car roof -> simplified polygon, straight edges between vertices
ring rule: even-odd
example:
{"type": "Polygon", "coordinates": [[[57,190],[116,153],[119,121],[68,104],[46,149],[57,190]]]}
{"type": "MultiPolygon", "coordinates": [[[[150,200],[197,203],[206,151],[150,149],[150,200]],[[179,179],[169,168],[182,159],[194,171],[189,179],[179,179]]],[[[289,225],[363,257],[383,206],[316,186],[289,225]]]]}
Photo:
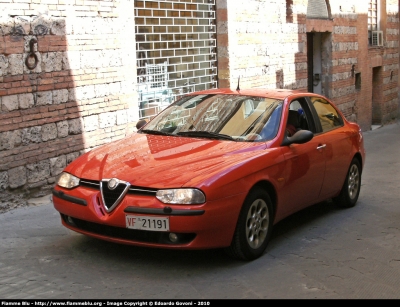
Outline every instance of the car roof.
{"type": "Polygon", "coordinates": [[[282,100],[289,96],[294,95],[304,94],[305,95],[309,95],[310,93],[303,91],[298,90],[280,89],[265,89],[257,88],[255,89],[245,89],[241,90],[223,89],[213,89],[196,92],[191,93],[188,95],[194,95],[215,94],[236,95],[253,96],[269,98],[278,99],[282,100]]]}

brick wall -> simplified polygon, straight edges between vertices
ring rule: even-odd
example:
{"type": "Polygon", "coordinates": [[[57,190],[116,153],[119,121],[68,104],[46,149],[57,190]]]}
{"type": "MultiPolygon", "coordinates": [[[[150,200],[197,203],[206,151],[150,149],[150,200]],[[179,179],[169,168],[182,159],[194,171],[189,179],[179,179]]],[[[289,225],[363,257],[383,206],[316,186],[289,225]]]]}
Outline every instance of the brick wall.
{"type": "MultiPolygon", "coordinates": [[[[361,8],[357,6],[357,2],[353,1],[330,1],[333,24],[333,28],[331,36],[332,50],[332,66],[331,71],[332,77],[330,86],[331,90],[329,97],[333,102],[337,104],[347,119],[354,121],[359,122],[357,105],[359,105],[357,97],[358,91],[355,86],[355,75],[361,72],[363,82],[365,78],[362,66],[366,63],[367,53],[368,40],[367,39],[367,21],[361,12],[365,13],[367,8],[366,4],[361,8]]],[[[362,104],[365,99],[359,100],[362,104]]]]}
{"type": "Polygon", "coordinates": [[[386,13],[381,21],[381,26],[384,31],[384,47],[368,47],[368,31],[367,26],[368,2],[357,0],[327,0],[330,20],[306,19],[308,0],[271,0],[267,1],[247,0],[245,6],[236,1],[218,0],[217,5],[217,23],[224,32],[223,40],[219,38],[219,86],[235,88],[240,75],[241,88],[257,87],[268,88],[283,88],[307,90],[307,33],[322,33],[323,81],[322,93],[331,99],[343,112],[348,119],[359,123],[364,131],[370,130],[374,115],[374,124],[378,122],[384,124],[397,117],[399,108],[398,92],[399,38],[398,0],[381,0],[382,5],[381,10],[386,13]],[[373,78],[373,72],[377,72],[376,66],[383,70],[373,78]],[[360,81],[360,88],[356,88],[356,75],[360,81]]]}
{"type": "Polygon", "coordinates": [[[293,22],[286,22],[287,10],[286,1],[278,0],[263,1],[253,0],[246,1],[246,5],[238,1],[220,0],[216,2],[217,8],[218,35],[219,86],[236,88],[239,76],[241,88],[258,87],[274,88],[281,87],[299,89],[307,89],[306,39],[304,12],[304,6],[294,5],[291,11],[293,22]],[[226,37],[222,43],[220,36],[222,28],[226,37]],[[220,57],[223,50],[223,58],[220,57]]]}
{"type": "Polygon", "coordinates": [[[385,48],[383,53],[384,63],[382,80],[383,88],[383,104],[381,109],[382,113],[381,122],[384,123],[389,122],[395,118],[398,118],[398,109],[399,105],[398,96],[398,86],[399,64],[399,4],[397,0],[386,0],[386,9],[387,13],[386,20],[386,27],[385,48]]]}
{"type": "MultiPolygon", "coordinates": [[[[95,147],[123,137],[135,130],[134,125],[138,118],[135,59],[134,0],[67,1],[63,0],[0,0],[0,202],[23,196],[41,195],[53,185],[56,177],[67,164],[82,153],[95,147]]],[[[239,75],[241,88],[259,87],[266,88],[308,89],[307,33],[316,32],[322,33],[323,67],[323,93],[333,100],[350,120],[358,122],[364,131],[369,130],[373,122],[385,123],[398,116],[399,104],[398,96],[399,88],[398,72],[399,60],[399,0],[382,0],[386,14],[382,21],[385,45],[381,47],[369,47],[367,25],[368,2],[358,0],[329,0],[330,20],[306,19],[308,0],[247,0],[245,5],[239,1],[216,0],[217,16],[218,77],[219,87],[236,88],[239,75]],[[360,76],[360,89],[355,86],[355,74],[360,76]]]]}
{"type": "Polygon", "coordinates": [[[95,147],[120,138],[134,131],[134,124],[138,117],[137,99],[135,89],[135,66],[134,21],[133,1],[126,0],[114,1],[82,1],[42,0],[22,1],[0,0],[1,15],[0,22],[0,201],[7,202],[20,196],[37,196],[48,192],[48,188],[52,186],[56,177],[66,165],[82,153],[95,147]]]}

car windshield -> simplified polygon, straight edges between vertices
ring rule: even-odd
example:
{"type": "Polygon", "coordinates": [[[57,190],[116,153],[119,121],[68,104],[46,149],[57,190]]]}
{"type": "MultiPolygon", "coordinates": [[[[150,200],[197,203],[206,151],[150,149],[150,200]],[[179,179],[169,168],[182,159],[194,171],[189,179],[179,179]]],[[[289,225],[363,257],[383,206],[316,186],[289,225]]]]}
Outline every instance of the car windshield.
{"type": "Polygon", "coordinates": [[[280,121],[283,100],[279,100],[262,97],[235,95],[211,94],[213,95],[193,95],[187,96],[174,103],[151,120],[140,132],[151,134],[157,134],[172,135],[190,137],[213,138],[224,140],[247,141],[266,141],[275,137],[277,133],[280,121]]]}

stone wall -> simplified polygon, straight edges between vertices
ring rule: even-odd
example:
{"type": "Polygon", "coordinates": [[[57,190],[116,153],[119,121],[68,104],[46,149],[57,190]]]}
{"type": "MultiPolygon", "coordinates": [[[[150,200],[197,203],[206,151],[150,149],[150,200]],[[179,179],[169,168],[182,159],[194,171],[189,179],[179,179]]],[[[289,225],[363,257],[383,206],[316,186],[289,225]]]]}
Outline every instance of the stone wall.
{"type": "MultiPolygon", "coordinates": [[[[138,118],[136,83],[136,66],[134,0],[98,0],[76,1],[54,0],[0,0],[0,204],[18,203],[20,198],[39,196],[49,191],[62,169],[80,154],[100,145],[119,139],[135,131],[134,125],[138,118]]],[[[323,93],[334,101],[349,119],[358,122],[364,131],[370,129],[374,115],[380,123],[386,123],[398,116],[399,104],[398,96],[399,34],[399,0],[384,0],[386,16],[382,21],[385,44],[380,47],[368,47],[367,15],[368,11],[367,1],[353,0],[328,0],[330,20],[306,19],[308,0],[247,0],[245,5],[239,1],[216,0],[217,16],[218,77],[219,87],[236,88],[240,76],[240,87],[283,88],[307,90],[308,77],[307,46],[307,34],[314,31],[323,33],[324,79],[323,93]],[[355,74],[361,76],[359,89],[355,83],[355,74]]]]}
{"type": "Polygon", "coordinates": [[[82,153],[95,147],[123,137],[135,131],[134,124],[138,118],[137,95],[135,89],[135,63],[134,20],[133,1],[126,0],[112,1],[22,1],[0,0],[1,13],[0,24],[0,202],[5,206],[23,201],[26,197],[38,196],[47,193],[64,167],[82,153]]]}
{"type": "Polygon", "coordinates": [[[333,96],[331,97],[349,119],[356,121],[361,127],[363,131],[370,130],[372,124],[385,124],[398,116],[393,110],[398,108],[399,102],[397,97],[398,79],[398,44],[399,40],[398,29],[399,24],[398,19],[399,8],[397,0],[381,0],[381,13],[380,28],[383,32],[383,46],[374,46],[368,45],[368,30],[366,26],[368,22],[368,3],[354,0],[349,0],[344,5],[342,1],[330,1],[335,27],[333,39],[336,45],[332,71],[335,77],[332,81],[333,96]],[[356,87],[357,76],[360,80],[360,86],[356,87]],[[391,93],[394,88],[395,93],[391,93]]]}
{"type": "Polygon", "coordinates": [[[293,4],[288,8],[287,1],[277,0],[264,1],[248,0],[245,5],[239,1],[218,0],[217,5],[218,34],[222,30],[226,34],[222,43],[220,35],[218,36],[219,86],[226,85],[236,89],[238,79],[240,76],[240,88],[254,87],[303,89],[307,89],[307,64],[305,14],[307,5],[302,2],[300,4],[295,1],[288,1],[293,4]],[[221,65],[221,50],[229,65],[221,65]],[[288,13],[293,18],[287,23],[288,13]]]}
{"type": "Polygon", "coordinates": [[[400,106],[397,94],[398,91],[399,73],[399,12],[400,6],[397,0],[386,0],[386,9],[387,13],[386,20],[386,24],[385,51],[383,55],[384,59],[384,72],[382,80],[383,86],[383,93],[384,97],[381,108],[382,114],[381,120],[382,124],[390,122],[399,116],[398,111],[400,106]]]}
{"type": "Polygon", "coordinates": [[[247,0],[245,7],[238,1],[217,0],[219,85],[235,89],[240,76],[240,87],[283,88],[307,90],[308,81],[307,42],[307,33],[322,33],[323,50],[322,93],[335,103],[349,120],[358,122],[364,131],[371,129],[373,114],[379,123],[384,124],[398,117],[399,103],[398,97],[399,35],[399,0],[381,0],[383,16],[380,22],[381,28],[384,32],[384,46],[368,46],[368,2],[357,0],[335,0],[327,1],[328,5],[329,19],[306,19],[309,0],[271,0],[267,1],[247,0]],[[382,71],[373,77],[373,67],[380,67],[382,71]],[[356,87],[356,76],[361,80],[356,87]]]}

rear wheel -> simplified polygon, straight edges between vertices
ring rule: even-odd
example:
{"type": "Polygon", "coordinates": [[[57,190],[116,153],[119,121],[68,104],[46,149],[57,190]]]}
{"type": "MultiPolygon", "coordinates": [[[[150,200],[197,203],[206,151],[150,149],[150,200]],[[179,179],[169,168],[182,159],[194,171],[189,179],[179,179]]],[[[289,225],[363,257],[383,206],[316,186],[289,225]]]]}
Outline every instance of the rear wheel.
{"type": "Polygon", "coordinates": [[[344,183],[342,189],[340,193],[337,197],[333,199],[335,203],[338,207],[347,208],[353,207],[356,203],[360,192],[361,184],[361,167],[360,163],[358,159],[354,158],[351,163],[344,183]]]}
{"type": "Polygon", "coordinates": [[[251,191],[244,202],[237,224],[233,239],[230,247],[226,248],[226,251],[231,257],[242,260],[252,260],[261,256],[265,250],[269,241],[272,232],[273,216],[272,204],[269,196],[267,192],[259,188],[258,188],[251,191]]]}

